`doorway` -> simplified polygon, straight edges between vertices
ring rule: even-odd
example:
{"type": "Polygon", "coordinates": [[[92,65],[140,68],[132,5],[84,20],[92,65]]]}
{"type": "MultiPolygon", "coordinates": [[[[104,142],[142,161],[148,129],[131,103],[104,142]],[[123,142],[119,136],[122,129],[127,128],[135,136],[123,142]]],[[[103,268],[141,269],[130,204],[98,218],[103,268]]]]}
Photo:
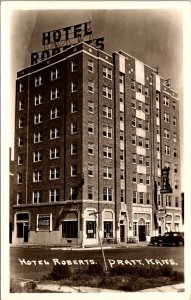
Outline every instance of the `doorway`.
{"type": "Polygon", "coordinates": [[[146,241],[146,226],[144,225],[139,225],[139,241],[146,241]]]}
{"type": "Polygon", "coordinates": [[[124,225],[120,225],[120,242],[125,242],[125,226],[124,225]]]}
{"type": "Polygon", "coordinates": [[[24,242],[28,242],[28,223],[24,223],[24,242]]]}

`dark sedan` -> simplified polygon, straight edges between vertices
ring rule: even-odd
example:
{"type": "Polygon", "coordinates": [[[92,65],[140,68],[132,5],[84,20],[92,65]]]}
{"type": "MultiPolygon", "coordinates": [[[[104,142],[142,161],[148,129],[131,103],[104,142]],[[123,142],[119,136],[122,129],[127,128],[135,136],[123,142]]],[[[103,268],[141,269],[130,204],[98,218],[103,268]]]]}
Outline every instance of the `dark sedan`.
{"type": "Polygon", "coordinates": [[[149,246],[184,246],[184,234],[181,232],[167,232],[162,236],[155,236],[151,237],[150,241],[149,246]]]}

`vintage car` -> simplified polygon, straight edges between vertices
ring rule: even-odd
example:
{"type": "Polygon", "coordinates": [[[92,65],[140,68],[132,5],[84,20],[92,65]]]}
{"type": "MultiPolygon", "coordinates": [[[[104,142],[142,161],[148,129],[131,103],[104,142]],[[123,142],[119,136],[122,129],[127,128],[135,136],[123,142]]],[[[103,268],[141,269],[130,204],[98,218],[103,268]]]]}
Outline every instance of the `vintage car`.
{"type": "Polygon", "coordinates": [[[184,246],[184,234],[181,232],[174,232],[170,231],[172,232],[167,232],[162,236],[155,236],[151,237],[150,242],[148,246],[184,246]]]}

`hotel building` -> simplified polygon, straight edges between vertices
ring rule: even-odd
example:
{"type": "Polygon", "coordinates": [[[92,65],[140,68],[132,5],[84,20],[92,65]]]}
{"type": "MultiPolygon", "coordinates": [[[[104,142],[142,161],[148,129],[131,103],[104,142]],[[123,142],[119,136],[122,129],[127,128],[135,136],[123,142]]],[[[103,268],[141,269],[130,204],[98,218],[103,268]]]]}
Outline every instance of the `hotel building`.
{"type": "Polygon", "coordinates": [[[14,195],[13,215],[14,219],[12,243],[18,244],[22,243],[80,245],[99,244],[98,230],[103,241],[117,242],[126,242],[131,239],[139,241],[149,241],[150,237],[171,230],[182,231],[182,219],[180,177],[179,114],[179,103],[177,93],[171,89],[169,82],[160,76],[158,70],[147,65],[122,51],[114,52],[112,56],[82,42],[60,53],[22,70],[17,73],[16,87],[14,195]],[[170,181],[173,192],[169,194],[161,194],[161,171],[165,166],[170,167],[170,181]]]}

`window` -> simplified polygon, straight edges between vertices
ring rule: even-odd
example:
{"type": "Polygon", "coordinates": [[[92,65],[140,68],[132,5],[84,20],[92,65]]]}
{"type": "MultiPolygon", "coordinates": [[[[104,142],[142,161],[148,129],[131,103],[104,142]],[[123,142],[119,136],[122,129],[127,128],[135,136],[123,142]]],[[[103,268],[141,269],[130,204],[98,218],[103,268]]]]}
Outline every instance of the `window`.
{"type": "Polygon", "coordinates": [[[50,171],[50,176],[49,174],[50,178],[49,176],[50,180],[59,179],[60,177],[60,169],[58,168],[51,168],[50,171]]]}
{"type": "Polygon", "coordinates": [[[132,182],[135,183],[137,182],[137,173],[133,172],[132,182]]]}
{"type": "Polygon", "coordinates": [[[49,201],[51,202],[55,202],[59,201],[60,197],[59,189],[51,189],[49,192],[49,201]]]}
{"type": "Polygon", "coordinates": [[[106,67],[103,67],[103,76],[111,80],[112,78],[112,70],[106,67]]]}
{"type": "Polygon", "coordinates": [[[76,200],[77,199],[78,191],[77,187],[72,187],[71,190],[71,200],[76,200]]]}
{"type": "Polygon", "coordinates": [[[33,174],[33,182],[37,182],[42,181],[42,171],[34,171],[33,174]]]}
{"type": "Polygon", "coordinates": [[[176,109],[176,103],[174,101],[172,106],[173,110],[174,112],[176,109]]]}
{"type": "Polygon", "coordinates": [[[119,76],[119,83],[123,85],[124,85],[125,78],[124,74],[120,73],[119,76]]]}
{"type": "Polygon", "coordinates": [[[96,221],[86,221],[86,232],[87,238],[96,238],[96,221]]]}
{"type": "Polygon", "coordinates": [[[112,238],[113,236],[113,222],[109,221],[104,221],[104,238],[112,238]]]}
{"type": "Polygon", "coordinates": [[[135,191],[133,191],[133,203],[137,203],[137,192],[135,191]]]}
{"type": "Polygon", "coordinates": [[[36,133],[34,135],[34,143],[38,143],[43,141],[42,137],[42,133],[40,132],[36,133]]]}
{"type": "Polygon", "coordinates": [[[160,194],[156,195],[158,196],[158,206],[161,206],[161,195],[160,194]]]}
{"type": "Polygon", "coordinates": [[[136,100],[134,99],[132,99],[132,108],[135,109],[136,109],[136,100]]]}
{"type": "Polygon", "coordinates": [[[138,135],[138,144],[136,145],[143,147],[143,137],[139,137],[138,135]]]}
{"type": "Polygon", "coordinates": [[[134,116],[132,116],[132,126],[135,127],[136,125],[136,117],[134,116]]]}
{"type": "Polygon", "coordinates": [[[166,196],[166,206],[172,207],[171,206],[172,203],[171,202],[171,196],[167,195],[166,196]]]}
{"type": "Polygon", "coordinates": [[[160,152],[160,145],[161,144],[157,143],[157,152],[160,152]]]}
{"type": "Polygon", "coordinates": [[[23,204],[22,203],[22,194],[23,193],[19,192],[17,194],[17,205],[23,204]]]}
{"type": "Polygon", "coordinates": [[[123,103],[124,103],[124,93],[121,93],[120,91],[120,102],[123,103]]]}
{"type": "Polygon", "coordinates": [[[93,134],[94,132],[94,123],[92,122],[88,122],[88,133],[93,134]]]}
{"type": "Polygon", "coordinates": [[[175,116],[173,116],[173,125],[176,126],[177,121],[175,116]]]}
{"type": "Polygon", "coordinates": [[[23,119],[21,118],[19,118],[19,128],[23,128],[24,124],[23,119]]]}
{"type": "Polygon", "coordinates": [[[103,156],[107,158],[112,158],[112,148],[110,147],[104,146],[103,149],[103,156]]]}
{"type": "Polygon", "coordinates": [[[125,178],[125,174],[124,169],[121,169],[120,172],[120,180],[124,180],[125,178]]]}
{"type": "Polygon", "coordinates": [[[149,132],[149,122],[147,121],[145,121],[145,130],[149,132]]]}
{"type": "Polygon", "coordinates": [[[103,129],[103,136],[107,138],[110,138],[111,140],[112,136],[112,128],[108,126],[105,126],[104,124],[103,129]]]}
{"type": "Polygon", "coordinates": [[[120,141],[124,141],[124,131],[120,130],[120,141]]]}
{"type": "Polygon", "coordinates": [[[150,161],[149,157],[146,157],[146,167],[149,167],[150,165],[150,161]]]}
{"type": "Polygon", "coordinates": [[[113,189],[112,188],[104,187],[103,190],[103,200],[106,201],[113,201],[113,189]]]}
{"type": "Polygon", "coordinates": [[[139,182],[137,183],[143,184],[144,182],[144,178],[143,174],[138,174],[139,182]]]}
{"type": "Polygon", "coordinates": [[[88,91],[92,93],[94,93],[94,82],[92,81],[88,81],[88,91]]]}
{"type": "Polygon", "coordinates": [[[34,124],[38,124],[43,122],[43,118],[42,113],[38,113],[40,114],[34,115],[34,124]]]}
{"type": "Polygon", "coordinates": [[[20,100],[19,103],[19,111],[23,110],[24,109],[24,105],[22,100],[20,100]]]}
{"type": "Polygon", "coordinates": [[[24,91],[24,87],[23,83],[20,83],[19,86],[19,92],[20,92],[24,91]]]}
{"type": "Polygon", "coordinates": [[[51,90],[51,100],[53,100],[59,97],[60,97],[60,90],[56,88],[53,90],[51,90]]]}
{"type": "Polygon", "coordinates": [[[42,151],[35,151],[37,152],[33,152],[33,162],[37,162],[42,161],[42,151]]]}
{"type": "Polygon", "coordinates": [[[144,159],[143,155],[139,155],[138,161],[139,165],[143,165],[144,163],[144,159]]]}
{"type": "Polygon", "coordinates": [[[157,124],[156,129],[157,134],[160,134],[160,128],[157,124]]]}
{"type": "Polygon", "coordinates": [[[156,117],[159,118],[159,109],[156,109],[156,117]]]}
{"type": "Polygon", "coordinates": [[[17,175],[17,184],[22,184],[22,175],[23,174],[19,173],[17,175]]]}
{"type": "Polygon", "coordinates": [[[124,150],[120,150],[120,160],[124,161],[124,150]]]}
{"type": "Polygon", "coordinates": [[[94,155],[94,144],[92,143],[88,143],[88,154],[90,155],[94,155]]]}
{"type": "Polygon", "coordinates": [[[103,106],[103,116],[108,118],[112,119],[112,108],[111,108],[107,106],[103,106]]]}
{"type": "Polygon", "coordinates": [[[89,60],[88,61],[88,71],[93,72],[94,72],[94,62],[89,60]]]}
{"type": "Polygon", "coordinates": [[[164,137],[169,139],[170,137],[170,130],[168,129],[164,129],[164,137]]]}
{"type": "Polygon", "coordinates": [[[145,86],[145,96],[148,96],[149,92],[148,87],[145,86]]]}
{"type": "Polygon", "coordinates": [[[78,221],[63,221],[62,224],[62,237],[67,239],[68,238],[78,238],[78,221]]]}
{"type": "Polygon", "coordinates": [[[60,71],[59,70],[55,68],[55,69],[51,71],[51,80],[53,80],[57,79],[60,75],[60,71]]]}
{"type": "Polygon", "coordinates": [[[176,142],[177,142],[177,134],[175,133],[173,133],[173,141],[176,142]]]}
{"type": "Polygon", "coordinates": [[[143,192],[140,192],[139,195],[139,202],[140,204],[144,204],[144,196],[143,192]]]}
{"type": "Polygon", "coordinates": [[[174,173],[178,173],[178,165],[176,163],[174,166],[174,173]]]}
{"type": "Polygon", "coordinates": [[[135,165],[136,163],[136,153],[133,153],[132,156],[132,161],[135,165]]]}
{"type": "Polygon", "coordinates": [[[104,165],[103,170],[103,177],[107,179],[112,179],[113,175],[113,169],[110,167],[105,167],[104,165]]]}
{"type": "Polygon", "coordinates": [[[131,80],[131,89],[134,90],[135,90],[135,80],[131,80]]]}
{"type": "Polygon", "coordinates": [[[94,198],[94,187],[92,186],[88,186],[88,200],[93,200],[94,198]]]}
{"type": "Polygon", "coordinates": [[[35,106],[39,105],[43,103],[43,100],[42,95],[39,94],[38,96],[35,96],[35,106]]]}
{"type": "Polygon", "coordinates": [[[178,155],[178,150],[174,148],[173,153],[174,157],[177,157],[178,155]]]}
{"type": "Polygon", "coordinates": [[[137,119],[137,126],[138,128],[142,128],[143,126],[143,120],[141,119],[137,119]]]}
{"type": "Polygon", "coordinates": [[[164,151],[166,155],[170,155],[170,146],[166,145],[165,146],[165,151],[164,151]]]}
{"type": "Polygon", "coordinates": [[[77,153],[77,144],[71,144],[71,155],[76,155],[77,153]]]}
{"type": "Polygon", "coordinates": [[[179,207],[179,197],[175,197],[175,207],[179,207]]]}
{"type": "Polygon", "coordinates": [[[78,89],[78,83],[75,81],[74,80],[71,84],[71,92],[76,92],[78,89]]]}
{"type": "Polygon", "coordinates": [[[22,165],[23,163],[23,155],[18,155],[18,165],[22,165]]]}
{"type": "Polygon", "coordinates": [[[77,133],[78,129],[77,131],[78,127],[77,129],[77,122],[75,122],[71,124],[71,134],[73,134],[77,133]]]}
{"type": "Polygon", "coordinates": [[[145,148],[148,149],[149,149],[149,140],[147,139],[145,139],[145,148]]]}
{"type": "Polygon", "coordinates": [[[145,113],[149,114],[149,104],[146,104],[145,102],[145,113]]]}
{"type": "Polygon", "coordinates": [[[88,112],[93,113],[94,113],[94,103],[92,101],[88,101],[88,112]]]}
{"type": "Polygon", "coordinates": [[[168,107],[169,107],[169,98],[166,96],[164,96],[163,99],[163,104],[168,107]]]}
{"type": "Polygon", "coordinates": [[[112,89],[106,86],[103,86],[103,96],[108,98],[111,99],[112,99],[112,89]]]}
{"type": "Polygon", "coordinates": [[[72,177],[76,177],[77,175],[77,165],[75,164],[73,165],[71,165],[71,175],[72,177]]]}
{"type": "Polygon", "coordinates": [[[137,222],[133,222],[133,236],[137,236],[137,222]]]}
{"type": "Polygon", "coordinates": [[[142,93],[142,84],[138,83],[137,84],[137,91],[141,93],[142,93]]]}
{"type": "Polygon", "coordinates": [[[40,203],[42,202],[42,192],[40,191],[33,191],[33,204],[40,203]]]}
{"type": "Polygon", "coordinates": [[[50,132],[50,139],[55,139],[60,137],[60,132],[59,128],[53,128],[55,129],[51,129],[50,132]]]}
{"type": "Polygon", "coordinates": [[[55,159],[60,157],[60,148],[56,147],[52,148],[50,150],[50,159],[55,159]]]}
{"type": "Polygon", "coordinates": [[[71,113],[76,113],[77,111],[77,102],[71,102],[71,113]]]}
{"type": "Polygon", "coordinates": [[[76,61],[72,61],[71,66],[72,72],[75,72],[77,69],[77,62],[76,61]]]}
{"type": "Polygon", "coordinates": [[[125,190],[123,189],[121,189],[121,202],[125,202],[125,190]]]}
{"type": "Polygon", "coordinates": [[[175,185],[174,188],[177,189],[179,188],[179,183],[176,179],[175,181],[175,185]]]}
{"type": "Polygon", "coordinates": [[[134,135],[132,135],[132,144],[135,145],[136,145],[136,136],[134,135]]]}
{"type": "Polygon", "coordinates": [[[157,160],[157,166],[159,170],[161,166],[161,161],[159,160],[157,160]]]}
{"type": "Polygon", "coordinates": [[[165,112],[164,113],[164,121],[168,123],[169,123],[169,114],[165,112]]]}
{"type": "Polygon", "coordinates": [[[120,112],[120,121],[123,122],[124,122],[124,112],[120,112]]]}
{"type": "Polygon", "coordinates": [[[94,175],[94,165],[92,164],[88,164],[88,175],[89,177],[93,177],[94,175]]]}
{"type": "Polygon", "coordinates": [[[137,109],[141,111],[142,111],[143,105],[141,101],[137,101],[137,109]]]}
{"type": "Polygon", "coordinates": [[[160,97],[160,93],[156,91],[156,101],[159,101],[160,97]]]}
{"type": "Polygon", "coordinates": [[[52,109],[50,111],[50,119],[55,119],[60,117],[60,111],[56,108],[52,109]]]}
{"type": "Polygon", "coordinates": [[[146,204],[149,205],[150,203],[150,193],[146,193],[146,204]]]}
{"type": "Polygon", "coordinates": [[[150,176],[148,175],[146,175],[146,184],[149,185],[150,185],[150,176]]]}
{"type": "Polygon", "coordinates": [[[42,85],[42,77],[40,75],[37,77],[35,77],[35,87],[38,87],[36,86],[42,85]]]}

